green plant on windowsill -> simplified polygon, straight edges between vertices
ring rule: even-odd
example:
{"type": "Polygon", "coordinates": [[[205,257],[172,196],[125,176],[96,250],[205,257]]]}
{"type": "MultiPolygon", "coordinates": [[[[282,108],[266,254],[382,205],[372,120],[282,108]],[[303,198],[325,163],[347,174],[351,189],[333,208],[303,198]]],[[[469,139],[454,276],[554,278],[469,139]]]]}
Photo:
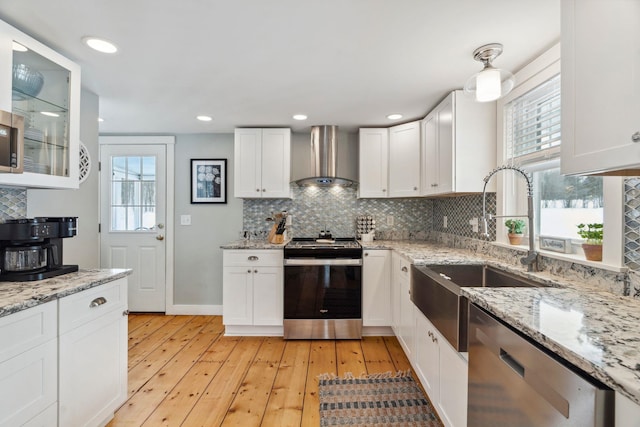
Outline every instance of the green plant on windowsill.
{"type": "Polygon", "coordinates": [[[581,224],[577,225],[578,229],[578,233],[582,238],[586,240],[582,245],[587,260],[598,261],[602,260],[603,225],[603,223],[594,223],[592,224],[581,224]]]}
{"type": "Polygon", "coordinates": [[[505,226],[507,227],[509,240],[511,245],[520,245],[524,234],[525,221],[520,219],[507,219],[505,222],[505,226]]]}

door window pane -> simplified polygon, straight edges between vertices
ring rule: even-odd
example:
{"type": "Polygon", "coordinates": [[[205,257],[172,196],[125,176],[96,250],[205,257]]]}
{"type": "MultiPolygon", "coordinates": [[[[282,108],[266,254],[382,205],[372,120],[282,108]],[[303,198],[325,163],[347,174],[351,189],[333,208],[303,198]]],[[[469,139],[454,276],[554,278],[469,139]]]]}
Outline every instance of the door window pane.
{"type": "Polygon", "coordinates": [[[111,210],[111,231],[147,231],[155,228],[156,218],[155,214],[156,210],[156,156],[118,156],[112,157],[111,210]]]}

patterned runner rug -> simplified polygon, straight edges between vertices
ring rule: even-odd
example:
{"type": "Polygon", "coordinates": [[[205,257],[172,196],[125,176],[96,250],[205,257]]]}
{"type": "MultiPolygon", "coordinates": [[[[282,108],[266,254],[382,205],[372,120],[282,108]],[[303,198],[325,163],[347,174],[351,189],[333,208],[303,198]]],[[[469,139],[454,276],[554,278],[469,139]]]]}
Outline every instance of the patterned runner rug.
{"type": "Polygon", "coordinates": [[[345,425],[354,426],[412,426],[443,427],[431,404],[414,381],[409,372],[401,372],[395,375],[390,373],[378,374],[357,378],[349,374],[342,378],[334,377],[326,374],[319,377],[320,427],[345,425]]]}

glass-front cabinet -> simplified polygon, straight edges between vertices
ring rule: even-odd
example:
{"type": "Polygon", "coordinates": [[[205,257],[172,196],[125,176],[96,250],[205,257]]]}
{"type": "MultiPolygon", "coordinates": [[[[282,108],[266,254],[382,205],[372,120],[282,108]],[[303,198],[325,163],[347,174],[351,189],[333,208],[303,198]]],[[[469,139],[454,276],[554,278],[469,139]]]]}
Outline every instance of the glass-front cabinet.
{"type": "Polygon", "coordinates": [[[78,65],[37,41],[0,20],[0,109],[5,110],[24,117],[24,174],[0,173],[0,185],[22,186],[32,188],[78,188],[79,154],[80,69],[78,65]]]}

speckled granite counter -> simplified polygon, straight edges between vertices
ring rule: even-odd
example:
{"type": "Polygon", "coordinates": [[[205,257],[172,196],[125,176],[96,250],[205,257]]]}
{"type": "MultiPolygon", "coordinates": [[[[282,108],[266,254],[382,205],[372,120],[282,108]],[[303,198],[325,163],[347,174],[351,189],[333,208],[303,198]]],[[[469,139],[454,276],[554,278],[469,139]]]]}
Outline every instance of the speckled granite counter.
{"type": "Polygon", "coordinates": [[[251,249],[255,250],[270,249],[283,249],[287,242],[280,244],[272,244],[265,240],[240,240],[232,242],[220,246],[221,249],[251,249]]]}
{"type": "Polygon", "coordinates": [[[40,281],[20,282],[0,282],[0,317],[14,313],[55,299],[60,298],[128,276],[132,271],[128,269],[87,269],[40,281]]]}

